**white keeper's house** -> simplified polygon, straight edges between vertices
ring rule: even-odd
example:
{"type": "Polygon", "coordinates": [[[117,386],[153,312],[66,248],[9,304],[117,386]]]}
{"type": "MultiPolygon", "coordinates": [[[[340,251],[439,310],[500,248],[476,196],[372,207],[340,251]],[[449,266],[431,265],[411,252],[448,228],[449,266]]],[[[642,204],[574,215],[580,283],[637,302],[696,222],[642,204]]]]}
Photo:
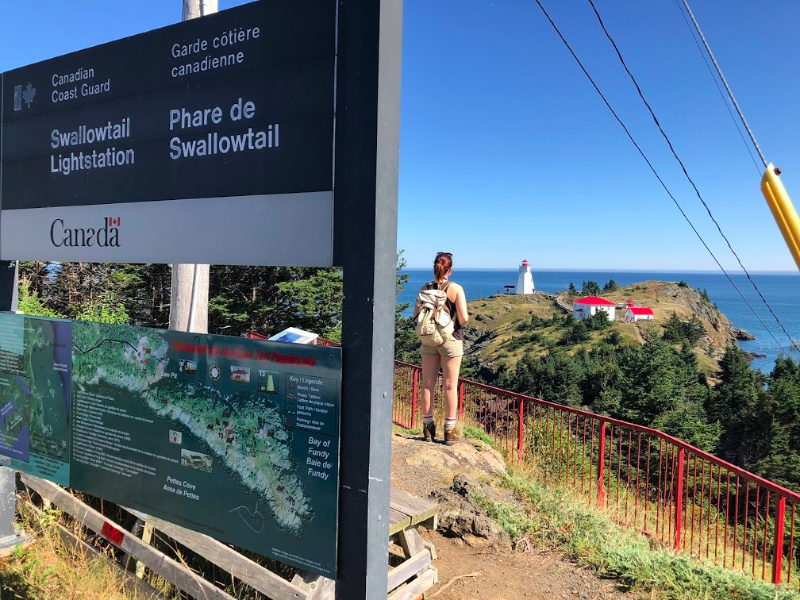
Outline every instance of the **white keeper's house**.
{"type": "Polygon", "coordinates": [[[653,320],[654,316],[653,310],[648,307],[637,307],[633,306],[633,299],[628,299],[626,312],[624,318],[625,322],[634,322],[646,320],[653,320]]]}
{"type": "Polygon", "coordinates": [[[582,320],[593,316],[599,311],[607,312],[608,321],[614,321],[616,307],[615,303],[600,297],[593,296],[576,299],[573,303],[573,315],[576,320],[582,320]]]}

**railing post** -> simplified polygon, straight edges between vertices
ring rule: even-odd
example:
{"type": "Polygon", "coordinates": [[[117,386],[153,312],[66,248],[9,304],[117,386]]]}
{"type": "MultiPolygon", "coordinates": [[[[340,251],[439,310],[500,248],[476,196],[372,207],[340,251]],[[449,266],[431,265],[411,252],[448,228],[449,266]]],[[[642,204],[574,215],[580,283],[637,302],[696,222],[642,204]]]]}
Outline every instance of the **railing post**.
{"type": "Polygon", "coordinates": [[[773,556],[773,567],[772,580],[775,585],[780,585],[782,576],[782,561],[784,541],[784,528],[786,504],[786,496],[781,496],[777,506],[776,514],[775,533],[773,556]]]}
{"type": "Polygon", "coordinates": [[[464,406],[464,384],[463,380],[459,380],[458,387],[459,385],[458,402],[458,418],[463,424],[464,406]]]}
{"type": "Polygon", "coordinates": [[[413,372],[412,398],[411,421],[410,426],[412,429],[415,427],[416,423],[418,400],[419,384],[419,370],[414,367],[413,372]]]}
{"type": "Polygon", "coordinates": [[[600,429],[599,442],[598,479],[598,492],[597,490],[598,505],[603,506],[605,498],[604,481],[604,463],[606,435],[606,423],[603,422],[600,429]]]}
{"type": "Polygon", "coordinates": [[[523,450],[524,428],[524,400],[519,399],[519,412],[518,435],[518,461],[522,463],[523,457],[523,450]]]}
{"type": "Polygon", "coordinates": [[[681,448],[678,453],[677,468],[677,477],[675,495],[675,532],[674,547],[675,551],[679,551],[681,543],[682,529],[683,490],[684,484],[684,473],[685,449],[681,448]]]}

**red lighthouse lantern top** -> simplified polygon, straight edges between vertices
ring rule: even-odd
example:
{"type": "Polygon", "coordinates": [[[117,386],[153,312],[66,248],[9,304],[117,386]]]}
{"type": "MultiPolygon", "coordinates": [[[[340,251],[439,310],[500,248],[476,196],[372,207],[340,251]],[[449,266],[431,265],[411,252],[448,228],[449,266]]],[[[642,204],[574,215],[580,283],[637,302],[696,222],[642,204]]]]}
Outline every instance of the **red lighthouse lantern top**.
{"type": "Polygon", "coordinates": [[[521,266],[524,267],[529,267],[527,259],[524,259],[521,266]]]}

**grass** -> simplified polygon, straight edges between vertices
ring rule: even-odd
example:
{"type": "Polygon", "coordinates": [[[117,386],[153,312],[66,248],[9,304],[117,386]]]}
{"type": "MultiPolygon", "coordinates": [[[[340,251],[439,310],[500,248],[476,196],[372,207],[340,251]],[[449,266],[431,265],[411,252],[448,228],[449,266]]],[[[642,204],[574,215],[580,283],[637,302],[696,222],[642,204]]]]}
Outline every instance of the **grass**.
{"type": "Polygon", "coordinates": [[[587,507],[584,501],[573,496],[567,490],[555,490],[532,481],[524,470],[513,470],[499,482],[527,506],[528,510],[482,497],[474,499],[516,542],[525,539],[533,544],[562,552],[581,566],[587,567],[600,576],[618,581],[621,587],[658,599],[681,600],[710,599],[717,600],[800,600],[800,594],[783,586],[779,588],[753,579],[745,573],[723,569],[686,556],[673,553],[636,531],[616,524],[604,513],[587,507]]]}
{"type": "Polygon", "coordinates": [[[35,541],[29,545],[16,547],[8,558],[0,562],[0,599],[43,600],[138,600],[145,597],[123,591],[123,578],[106,557],[93,558],[79,551],[72,551],[62,544],[55,525],[58,519],[58,511],[50,509],[38,514],[26,510],[23,515],[26,529],[35,535],[35,541]]]}

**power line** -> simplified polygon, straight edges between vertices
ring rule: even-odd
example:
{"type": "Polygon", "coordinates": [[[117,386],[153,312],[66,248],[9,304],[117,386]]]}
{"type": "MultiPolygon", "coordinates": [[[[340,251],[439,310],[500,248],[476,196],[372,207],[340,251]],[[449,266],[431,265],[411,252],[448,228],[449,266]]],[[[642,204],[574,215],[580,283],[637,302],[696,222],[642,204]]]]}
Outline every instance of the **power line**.
{"type": "Polygon", "coordinates": [[[690,23],[688,18],[681,4],[681,0],[675,0],[676,4],[697,48],[699,53],[702,58],[711,78],[715,85],[743,143],[760,177],[761,170],[753,154],[750,144],[748,144],[741,127],[740,123],[734,114],[729,101],[726,97],[715,74],[708,60],[707,54],[703,50],[701,46],[695,30],[690,23]]]}
{"type": "Polygon", "coordinates": [[[678,155],[670,139],[661,125],[651,106],[645,97],[636,79],[630,70],[621,53],[620,49],[607,29],[595,5],[593,0],[588,0],[604,33],[614,49],[622,65],[635,87],[640,98],[645,105],[662,136],[668,145],[670,150],[703,206],[741,268],[762,301],[780,328],[789,340],[789,348],[794,347],[794,341],[767,301],[747,270],[714,216],[695,183],[689,174],[683,162],[678,155]]]}
{"type": "Polygon", "coordinates": [[[753,313],[773,339],[778,347],[781,348],[780,343],[766,326],[736,285],[687,215],[675,197],[669,189],[631,133],[628,128],[611,105],[566,39],[545,8],[540,0],[535,0],[542,12],[595,90],[626,134],[662,187],[671,199],[704,247],[748,307],[753,313]]]}
{"type": "Polygon", "coordinates": [[[737,102],[730,87],[729,86],[707,42],[697,21],[688,4],[687,0],[682,0],[685,7],[704,45],[731,100],[755,148],[758,153],[765,168],[767,168],[768,164],[737,102]]]}

